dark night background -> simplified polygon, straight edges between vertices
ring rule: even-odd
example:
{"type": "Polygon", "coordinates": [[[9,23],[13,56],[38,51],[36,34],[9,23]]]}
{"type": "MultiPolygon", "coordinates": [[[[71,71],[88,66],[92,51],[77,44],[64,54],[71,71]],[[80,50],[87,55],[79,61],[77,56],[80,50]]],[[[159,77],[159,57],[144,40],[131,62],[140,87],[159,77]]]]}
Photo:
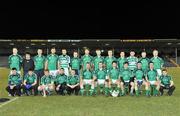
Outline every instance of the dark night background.
{"type": "Polygon", "coordinates": [[[77,3],[75,2],[63,3],[52,1],[35,2],[33,3],[27,1],[23,3],[13,2],[7,2],[5,7],[2,3],[1,6],[1,17],[0,34],[1,38],[60,38],[69,38],[73,39],[80,38],[180,38],[179,25],[179,14],[177,4],[172,2],[160,2],[162,3],[153,2],[139,3],[134,1],[134,2],[107,3],[103,2],[99,3],[96,2],[92,3],[77,3]]]}

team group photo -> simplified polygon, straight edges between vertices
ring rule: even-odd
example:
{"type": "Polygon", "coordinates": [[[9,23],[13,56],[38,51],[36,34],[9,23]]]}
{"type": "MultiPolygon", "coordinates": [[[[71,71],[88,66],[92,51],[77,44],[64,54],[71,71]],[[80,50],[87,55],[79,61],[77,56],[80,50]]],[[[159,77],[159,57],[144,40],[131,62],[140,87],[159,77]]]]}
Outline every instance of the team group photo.
{"type": "Polygon", "coordinates": [[[167,89],[167,95],[171,96],[175,88],[173,80],[164,66],[164,62],[162,58],[158,56],[158,50],[152,50],[153,57],[149,59],[146,55],[146,51],[142,51],[139,58],[135,56],[135,50],[130,50],[127,54],[127,58],[124,51],[119,51],[119,56],[117,59],[113,54],[113,50],[108,50],[107,56],[101,56],[101,49],[96,49],[96,56],[91,56],[89,47],[84,49],[84,55],[80,56],[79,55],[77,50],[74,50],[72,56],[69,56],[66,49],[61,50],[62,54],[60,55],[56,54],[56,48],[54,47],[50,49],[50,54],[46,56],[43,55],[42,49],[37,49],[37,56],[31,56],[31,53],[25,53],[24,58],[18,54],[18,49],[13,47],[12,51],[12,55],[9,56],[8,60],[10,71],[8,78],[8,85],[6,89],[9,95],[10,96],[35,95],[42,95],[43,97],[50,96],[54,94],[63,95],[70,95],[72,94],[86,96],[96,96],[101,94],[108,97],[109,96],[118,97],[127,95],[136,96],[140,95],[149,97],[152,96],[162,96],[164,93],[164,89],[167,89]]]}
{"type": "Polygon", "coordinates": [[[180,63],[179,50],[180,41],[177,39],[172,40],[168,39],[163,40],[155,39],[141,39],[137,40],[133,39],[112,39],[111,41],[106,39],[97,39],[93,40],[89,39],[73,39],[67,40],[63,39],[39,40],[33,39],[31,40],[0,40],[1,47],[0,54],[0,113],[3,116],[68,116],[72,115],[79,116],[115,116],[124,115],[137,116],[135,115],[160,116],[179,115],[178,109],[180,106],[179,100],[180,92],[179,80],[180,70],[179,65],[180,63]]]}

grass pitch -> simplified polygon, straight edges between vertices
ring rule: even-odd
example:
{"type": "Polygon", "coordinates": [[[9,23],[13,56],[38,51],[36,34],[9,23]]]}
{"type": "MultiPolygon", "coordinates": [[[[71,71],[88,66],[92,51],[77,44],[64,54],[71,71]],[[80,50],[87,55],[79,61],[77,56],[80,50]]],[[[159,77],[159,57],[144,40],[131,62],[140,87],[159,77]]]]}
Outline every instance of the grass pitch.
{"type": "MultiPolygon", "coordinates": [[[[90,97],[84,96],[62,96],[54,95],[44,98],[41,96],[22,96],[15,100],[4,105],[0,102],[0,116],[128,116],[166,116],[180,116],[180,89],[180,68],[169,68],[168,70],[170,75],[172,76],[176,87],[174,94],[170,97],[166,95],[159,97],[152,97],[148,98],[143,95],[139,97],[133,96],[134,97],[129,96],[119,97],[117,98],[101,96],[90,97]]],[[[4,68],[0,68],[0,98],[8,98],[13,99],[16,97],[9,97],[5,89],[7,85],[7,77],[9,70],[4,68]]]]}

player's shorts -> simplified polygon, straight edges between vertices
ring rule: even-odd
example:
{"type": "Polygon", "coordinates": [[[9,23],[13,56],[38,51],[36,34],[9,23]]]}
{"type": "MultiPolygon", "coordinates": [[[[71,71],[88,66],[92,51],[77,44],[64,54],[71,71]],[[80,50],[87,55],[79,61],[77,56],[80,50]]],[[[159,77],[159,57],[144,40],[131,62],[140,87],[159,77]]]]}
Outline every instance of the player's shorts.
{"type": "Polygon", "coordinates": [[[130,80],[126,80],[128,81],[123,81],[124,85],[125,86],[129,86],[130,84],[130,80]]]}
{"type": "Polygon", "coordinates": [[[130,80],[130,82],[134,82],[134,77],[131,77],[130,80]]]}
{"type": "Polygon", "coordinates": [[[87,85],[86,84],[92,85],[90,84],[92,84],[92,80],[90,79],[83,79],[83,84],[87,85]]]}
{"type": "Polygon", "coordinates": [[[150,85],[155,85],[156,81],[149,81],[150,83],[150,85]]]}
{"type": "Polygon", "coordinates": [[[51,70],[49,71],[50,75],[51,75],[55,77],[57,74],[58,70],[51,70]]]}
{"type": "Polygon", "coordinates": [[[160,75],[161,77],[162,73],[161,69],[156,69],[156,70],[158,74],[159,77],[160,75]]]}
{"type": "Polygon", "coordinates": [[[142,85],[143,84],[143,80],[137,80],[137,84],[140,85],[142,85]]]}
{"type": "Polygon", "coordinates": [[[116,84],[117,80],[118,79],[111,79],[112,83],[112,84],[116,84]]]}
{"type": "Polygon", "coordinates": [[[97,83],[100,85],[103,84],[105,84],[105,79],[98,79],[97,83]]]}

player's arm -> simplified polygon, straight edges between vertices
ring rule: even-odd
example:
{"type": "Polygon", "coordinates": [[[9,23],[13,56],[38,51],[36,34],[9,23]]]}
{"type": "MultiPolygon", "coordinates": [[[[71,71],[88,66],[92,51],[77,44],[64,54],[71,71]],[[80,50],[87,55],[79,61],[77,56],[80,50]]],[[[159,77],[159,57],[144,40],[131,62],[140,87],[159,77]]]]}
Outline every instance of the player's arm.
{"type": "Polygon", "coordinates": [[[27,79],[26,75],[24,78],[24,80],[23,84],[26,85],[27,79]]]}
{"type": "Polygon", "coordinates": [[[59,59],[57,63],[58,63],[58,69],[60,69],[61,65],[59,59]]]}
{"type": "Polygon", "coordinates": [[[10,66],[11,62],[11,59],[12,55],[8,57],[8,63],[10,66]]]}
{"type": "Polygon", "coordinates": [[[45,69],[48,69],[48,60],[46,58],[45,65],[45,69]]]}
{"type": "Polygon", "coordinates": [[[170,87],[174,85],[174,80],[173,82],[172,77],[170,77],[170,87]]]}
{"type": "Polygon", "coordinates": [[[162,69],[164,65],[164,61],[161,57],[161,67],[162,69]]]}
{"type": "Polygon", "coordinates": [[[35,82],[31,85],[33,86],[37,84],[37,75],[35,75],[35,82]]]}
{"type": "Polygon", "coordinates": [[[79,76],[78,78],[78,83],[75,85],[73,86],[75,87],[80,85],[79,80],[79,76]]]}
{"type": "Polygon", "coordinates": [[[93,76],[93,81],[97,80],[97,76],[96,73],[97,75],[96,71],[94,71],[93,76]]]}

